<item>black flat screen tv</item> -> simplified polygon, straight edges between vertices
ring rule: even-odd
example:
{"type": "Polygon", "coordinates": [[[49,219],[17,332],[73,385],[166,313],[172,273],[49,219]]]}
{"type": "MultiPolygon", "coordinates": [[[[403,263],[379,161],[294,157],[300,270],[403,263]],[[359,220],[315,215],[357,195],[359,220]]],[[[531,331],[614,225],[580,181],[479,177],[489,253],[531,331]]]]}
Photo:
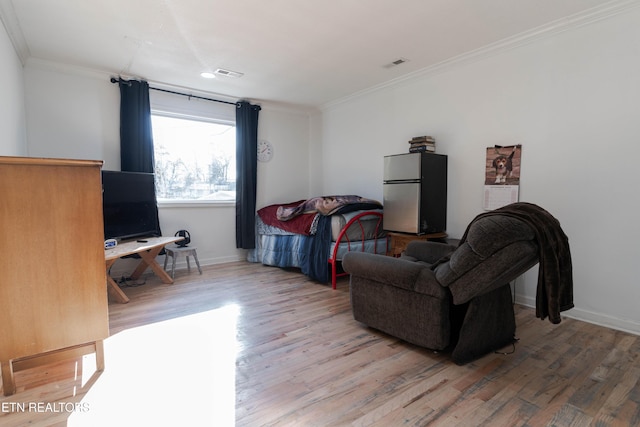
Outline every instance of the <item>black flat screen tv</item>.
{"type": "Polygon", "coordinates": [[[139,237],[161,236],[155,191],[154,174],[146,173],[115,171],[102,170],[104,235],[105,239],[129,240],[139,237]]]}

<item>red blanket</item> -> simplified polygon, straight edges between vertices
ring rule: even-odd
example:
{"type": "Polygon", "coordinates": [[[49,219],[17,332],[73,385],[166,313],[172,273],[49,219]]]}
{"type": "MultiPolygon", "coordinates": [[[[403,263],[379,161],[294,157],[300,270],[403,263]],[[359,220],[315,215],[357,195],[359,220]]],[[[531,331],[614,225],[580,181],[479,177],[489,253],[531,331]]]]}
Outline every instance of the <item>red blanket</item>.
{"type": "Polygon", "coordinates": [[[258,215],[265,224],[277,227],[289,232],[300,234],[310,235],[315,218],[319,215],[328,216],[338,212],[369,209],[379,209],[383,207],[378,201],[354,195],[340,195],[338,196],[325,196],[308,199],[285,204],[271,205],[258,210],[258,215]]]}
{"type": "Polygon", "coordinates": [[[277,217],[277,212],[279,207],[292,208],[298,206],[306,201],[304,199],[299,201],[281,205],[272,205],[264,207],[257,212],[263,222],[268,225],[277,227],[286,231],[299,234],[310,235],[311,227],[317,213],[311,213],[299,215],[288,221],[280,221],[277,217]]]}

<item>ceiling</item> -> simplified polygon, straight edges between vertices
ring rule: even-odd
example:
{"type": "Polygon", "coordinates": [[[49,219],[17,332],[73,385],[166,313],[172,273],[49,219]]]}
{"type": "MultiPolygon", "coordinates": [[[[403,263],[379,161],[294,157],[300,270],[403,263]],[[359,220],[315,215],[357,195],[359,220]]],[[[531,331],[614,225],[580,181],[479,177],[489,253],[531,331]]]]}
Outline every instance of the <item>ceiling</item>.
{"type": "Polygon", "coordinates": [[[543,31],[630,1],[570,0],[250,0],[231,1],[211,0],[121,0],[99,1],[75,0],[0,0],[0,14],[23,64],[34,58],[129,77],[143,78],[152,83],[239,99],[270,101],[310,107],[318,107],[370,88],[416,73],[463,55],[543,31]],[[204,80],[199,73],[218,69],[244,73],[241,77],[220,76],[204,80]],[[399,65],[389,65],[400,58],[407,61],[399,65]]]}

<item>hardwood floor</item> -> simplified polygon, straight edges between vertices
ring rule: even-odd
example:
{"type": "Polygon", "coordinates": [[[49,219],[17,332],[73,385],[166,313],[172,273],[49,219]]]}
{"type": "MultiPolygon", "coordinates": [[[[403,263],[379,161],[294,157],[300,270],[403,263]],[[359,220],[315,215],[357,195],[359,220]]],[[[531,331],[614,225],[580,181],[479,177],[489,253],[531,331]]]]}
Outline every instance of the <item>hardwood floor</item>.
{"type": "Polygon", "coordinates": [[[128,304],[110,303],[111,337],[105,341],[106,371],[92,377],[91,356],[16,373],[17,394],[0,398],[0,426],[66,426],[383,426],[640,426],[640,337],[566,318],[558,326],[535,318],[533,309],[516,306],[518,344],[512,354],[491,354],[461,367],[451,362],[448,355],[409,345],[354,321],[349,308],[348,279],[338,281],[338,291],[310,281],[298,272],[240,262],[203,268],[203,275],[177,270],[175,285],[165,285],[151,275],[143,286],[123,289],[132,301],[128,304]]]}

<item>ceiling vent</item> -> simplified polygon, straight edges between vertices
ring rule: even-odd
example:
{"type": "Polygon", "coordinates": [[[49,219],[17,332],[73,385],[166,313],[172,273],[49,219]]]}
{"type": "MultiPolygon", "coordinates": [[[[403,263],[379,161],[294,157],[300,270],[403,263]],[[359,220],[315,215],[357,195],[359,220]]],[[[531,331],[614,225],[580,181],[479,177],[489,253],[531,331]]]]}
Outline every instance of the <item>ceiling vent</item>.
{"type": "Polygon", "coordinates": [[[237,78],[241,77],[245,74],[244,73],[228,70],[219,68],[213,73],[219,76],[223,76],[233,78],[237,78]]]}
{"type": "Polygon", "coordinates": [[[409,61],[405,58],[399,58],[395,60],[385,65],[384,64],[384,68],[392,68],[402,64],[409,61]]]}

